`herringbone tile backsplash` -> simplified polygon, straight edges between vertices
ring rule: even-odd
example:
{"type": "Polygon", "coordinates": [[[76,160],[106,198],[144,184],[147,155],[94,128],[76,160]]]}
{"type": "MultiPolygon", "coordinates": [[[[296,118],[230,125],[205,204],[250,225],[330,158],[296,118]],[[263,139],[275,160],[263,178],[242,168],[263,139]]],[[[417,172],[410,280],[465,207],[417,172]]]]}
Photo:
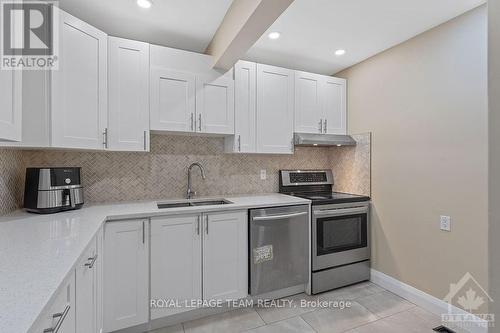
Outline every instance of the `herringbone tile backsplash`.
{"type": "Polygon", "coordinates": [[[351,188],[357,193],[369,193],[369,176],[370,144],[369,135],[354,136],[361,143],[355,147],[329,148],[307,148],[297,147],[294,155],[232,154],[225,154],[223,138],[200,137],[169,135],[152,135],[151,140],[151,153],[110,152],[87,152],[43,150],[39,151],[16,151],[0,150],[0,165],[2,172],[0,179],[0,214],[19,208],[22,204],[24,169],[28,167],[57,166],[82,166],[82,177],[85,188],[85,202],[90,203],[181,198],[185,195],[187,180],[187,167],[193,162],[200,162],[205,168],[207,180],[203,180],[196,169],[193,174],[193,187],[198,196],[211,196],[233,194],[245,194],[278,192],[278,169],[309,169],[332,168],[338,168],[339,174],[336,178],[340,188],[345,191],[351,188]],[[260,180],[260,169],[267,170],[267,180],[260,180]],[[362,179],[357,178],[358,173],[362,179]]]}
{"type": "Polygon", "coordinates": [[[0,149],[0,215],[17,209],[21,206],[24,192],[24,168],[23,155],[22,151],[16,150],[0,149]]]}

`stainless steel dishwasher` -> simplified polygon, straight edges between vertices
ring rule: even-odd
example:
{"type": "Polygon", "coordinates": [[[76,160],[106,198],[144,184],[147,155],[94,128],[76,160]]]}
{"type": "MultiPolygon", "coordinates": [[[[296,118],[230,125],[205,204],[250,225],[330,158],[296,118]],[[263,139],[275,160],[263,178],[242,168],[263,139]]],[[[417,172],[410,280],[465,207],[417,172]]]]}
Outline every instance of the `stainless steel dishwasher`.
{"type": "Polygon", "coordinates": [[[250,210],[250,247],[249,251],[250,265],[250,295],[254,296],[288,288],[307,284],[309,256],[308,248],[309,242],[309,207],[305,205],[293,206],[250,210]]]}

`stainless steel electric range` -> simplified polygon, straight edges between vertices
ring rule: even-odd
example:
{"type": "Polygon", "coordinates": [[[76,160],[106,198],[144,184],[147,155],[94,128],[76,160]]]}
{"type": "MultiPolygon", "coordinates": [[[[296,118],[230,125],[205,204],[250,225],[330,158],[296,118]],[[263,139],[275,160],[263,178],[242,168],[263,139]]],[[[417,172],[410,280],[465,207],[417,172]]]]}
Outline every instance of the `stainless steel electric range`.
{"type": "Polygon", "coordinates": [[[312,238],[311,245],[311,293],[315,294],[370,279],[370,236],[369,197],[337,192],[332,192],[334,182],[332,170],[281,170],[279,178],[279,192],[312,200],[311,231],[312,238]]]}

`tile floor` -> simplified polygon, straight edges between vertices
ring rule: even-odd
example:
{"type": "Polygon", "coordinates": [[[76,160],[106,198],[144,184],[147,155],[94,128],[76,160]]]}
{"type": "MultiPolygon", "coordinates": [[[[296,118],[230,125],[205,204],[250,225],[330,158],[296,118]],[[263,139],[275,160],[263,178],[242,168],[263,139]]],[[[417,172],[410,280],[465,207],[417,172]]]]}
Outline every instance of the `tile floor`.
{"type": "Polygon", "coordinates": [[[291,306],[270,308],[258,307],[237,309],[224,313],[149,332],[150,333],[207,333],[236,332],[259,333],[290,333],[295,332],[316,333],[399,333],[403,332],[416,333],[424,332],[431,333],[433,328],[441,324],[439,317],[426,311],[370,282],[355,285],[314,296],[302,294],[289,297],[284,299],[293,301],[291,306]],[[351,307],[342,309],[338,308],[322,308],[300,307],[301,301],[319,301],[351,301],[351,307]]]}

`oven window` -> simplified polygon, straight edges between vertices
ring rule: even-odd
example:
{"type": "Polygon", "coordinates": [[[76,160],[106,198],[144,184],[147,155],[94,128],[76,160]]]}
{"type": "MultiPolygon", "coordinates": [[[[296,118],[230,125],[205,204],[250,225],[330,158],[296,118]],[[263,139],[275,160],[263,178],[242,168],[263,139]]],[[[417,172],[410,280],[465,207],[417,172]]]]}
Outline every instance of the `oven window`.
{"type": "Polygon", "coordinates": [[[355,249],[362,248],[367,246],[367,214],[355,214],[357,215],[352,215],[318,218],[317,221],[317,256],[328,254],[355,249]]]}

